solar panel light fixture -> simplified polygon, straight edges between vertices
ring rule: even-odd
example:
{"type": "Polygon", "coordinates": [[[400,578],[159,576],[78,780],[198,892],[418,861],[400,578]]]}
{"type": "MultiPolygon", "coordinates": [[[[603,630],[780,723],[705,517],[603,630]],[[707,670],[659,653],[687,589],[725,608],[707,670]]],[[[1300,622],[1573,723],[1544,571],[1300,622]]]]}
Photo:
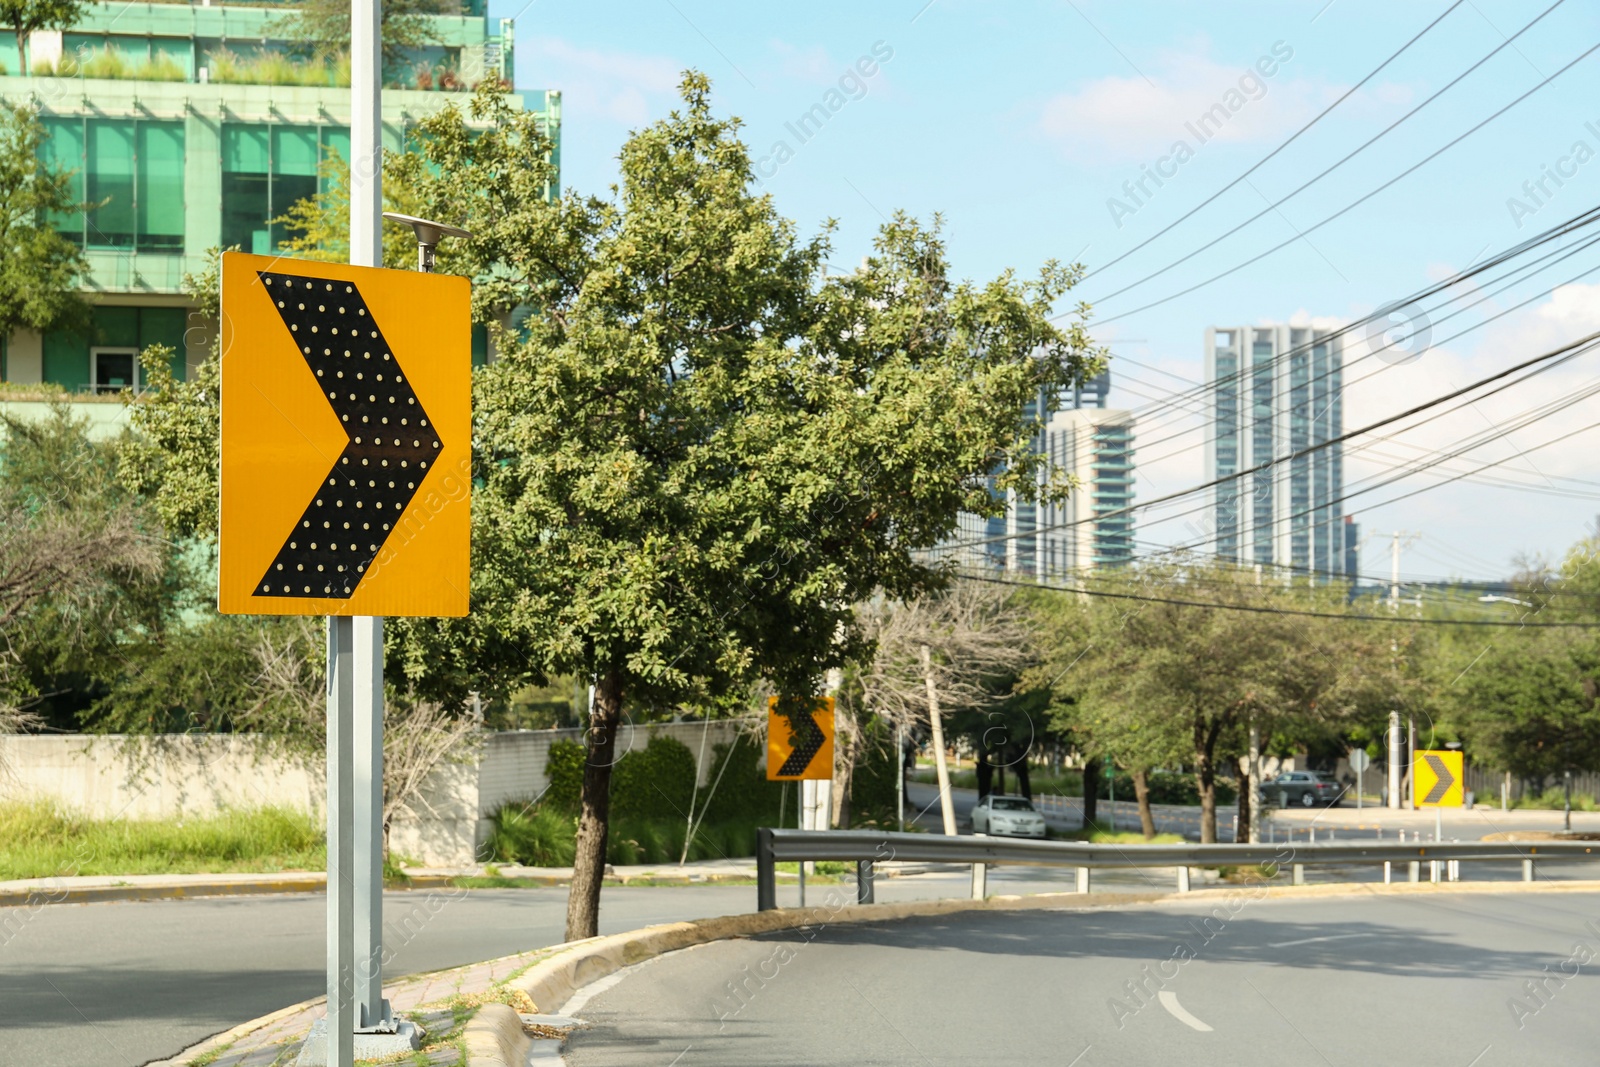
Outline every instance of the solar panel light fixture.
{"type": "Polygon", "coordinates": [[[412,226],[418,245],[418,270],[432,273],[435,265],[435,248],[441,237],[471,238],[471,232],[443,223],[394,212],[384,212],[382,218],[412,226]]]}

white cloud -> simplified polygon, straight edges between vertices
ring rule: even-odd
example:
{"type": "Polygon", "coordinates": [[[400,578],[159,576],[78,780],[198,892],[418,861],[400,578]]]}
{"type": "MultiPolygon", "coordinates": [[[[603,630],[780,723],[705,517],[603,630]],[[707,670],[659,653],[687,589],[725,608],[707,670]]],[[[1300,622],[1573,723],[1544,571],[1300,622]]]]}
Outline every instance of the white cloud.
{"type": "Polygon", "coordinates": [[[779,57],[777,68],[784,76],[812,85],[829,86],[838,78],[840,72],[847,64],[835,61],[824,47],[817,45],[804,48],[798,48],[784,41],[775,39],[770,44],[779,57]]]}
{"type": "Polygon", "coordinates": [[[1241,62],[1218,62],[1201,43],[1189,51],[1163,53],[1143,68],[1149,79],[1137,75],[1104,77],[1048,99],[1040,111],[1039,130],[1068,150],[1109,162],[1146,161],[1168,151],[1180,138],[1196,149],[1200,141],[1187,127],[1221,104],[1227,118],[1204,129],[1208,139],[1234,143],[1278,140],[1337,96],[1342,87],[1295,76],[1293,58],[1285,62],[1267,57],[1276,67],[1272,77],[1264,77],[1253,67],[1255,56],[1241,62]]]}
{"type": "Polygon", "coordinates": [[[520,46],[535,57],[535,73],[529,81],[562,89],[564,106],[580,117],[586,114],[597,115],[636,127],[664,114],[673,103],[684,63],[669,57],[584,49],[558,38],[538,36],[520,46]]]}

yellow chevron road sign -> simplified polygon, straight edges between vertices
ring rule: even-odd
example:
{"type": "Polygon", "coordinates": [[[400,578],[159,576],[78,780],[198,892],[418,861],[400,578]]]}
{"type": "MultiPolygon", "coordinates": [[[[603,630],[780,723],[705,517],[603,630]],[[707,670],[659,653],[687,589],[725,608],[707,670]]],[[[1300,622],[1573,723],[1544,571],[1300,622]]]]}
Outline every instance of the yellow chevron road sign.
{"type": "Polygon", "coordinates": [[[1456,750],[1428,751],[1416,751],[1413,769],[1415,787],[1414,794],[1416,807],[1464,807],[1464,765],[1463,752],[1456,750]]]}

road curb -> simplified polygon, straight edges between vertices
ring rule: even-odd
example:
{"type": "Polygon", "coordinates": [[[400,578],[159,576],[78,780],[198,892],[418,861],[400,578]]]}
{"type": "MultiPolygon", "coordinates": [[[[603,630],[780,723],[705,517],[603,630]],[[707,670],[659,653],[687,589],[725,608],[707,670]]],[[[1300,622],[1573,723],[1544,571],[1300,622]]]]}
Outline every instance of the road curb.
{"type": "Polygon", "coordinates": [[[482,1006],[464,1028],[463,1035],[467,1053],[467,1063],[475,1067],[524,1067],[531,1041],[523,1028],[520,1015],[507,1004],[491,1003],[482,1006]]]}
{"type": "Polygon", "coordinates": [[[270,879],[258,882],[244,881],[50,888],[0,892],[0,907],[36,907],[54,904],[86,903],[116,901],[149,901],[222,896],[240,896],[314,892],[323,892],[327,877],[323,874],[270,879]]]}
{"type": "MultiPolygon", "coordinates": [[[[146,902],[227,896],[248,896],[325,892],[326,876],[320,873],[255,881],[190,882],[186,883],[45,888],[0,891],[0,907],[39,907],[56,904],[74,904],[125,901],[146,902]]],[[[705,875],[700,877],[607,877],[603,884],[609,886],[649,885],[656,886],[707,885],[746,882],[754,885],[755,874],[734,873],[705,875]]],[[[388,891],[474,888],[457,886],[462,879],[489,876],[426,875],[385,884],[388,891]]],[[[515,876],[522,885],[503,888],[560,888],[570,885],[571,876],[515,876]]]]}

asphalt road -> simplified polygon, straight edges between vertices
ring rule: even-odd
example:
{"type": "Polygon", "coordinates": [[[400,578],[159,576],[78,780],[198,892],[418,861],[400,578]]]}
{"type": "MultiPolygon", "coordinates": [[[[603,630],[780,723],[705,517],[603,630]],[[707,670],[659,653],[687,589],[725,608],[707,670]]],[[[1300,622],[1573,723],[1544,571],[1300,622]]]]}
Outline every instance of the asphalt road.
{"type": "MultiPolygon", "coordinates": [[[[322,895],[298,895],[48,906],[35,909],[0,908],[0,933],[16,931],[8,941],[0,935],[0,1067],[131,1067],[171,1055],[212,1034],[324,992],[325,904],[322,895]]],[[[564,889],[441,891],[430,906],[424,891],[385,894],[386,945],[397,950],[389,975],[396,976],[471,963],[562,941],[567,897],[564,889]]],[[[606,887],[603,898],[601,932],[753,909],[754,887],[693,886],[689,887],[606,887]]]]}
{"type": "Polygon", "coordinates": [[[1209,899],[1192,905],[1077,911],[983,913],[848,927],[821,927],[697,947],[634,968],[577,1010],[592,1027],[571,1037],[565,1059],[573,1067],[820,1065],[1056,1064],[1071,1067],[1168,1063],[1195,1065],[1394,1063],[1417,1067],[1593,1064],[1600,1023],[1592,1007],[1600,958],[1600,893],[1560,893],[1302,900],[1209,899]]]}
{"type": "MultiPolygon", "coordinates": [[[[172,1055],[199,1039],[322,992],[324,953],[324,901],[319,895],[293,895],[0,909],[0,1067],[131,1067],[172,1055]]],[[[565,889],[473,890],[430,910],[423,892],[387,895],[388,943],[397,950],[391,977],[460,965],[558,942],[563,937],[565,889]]],[[[753,886],[607,887],[602,902],[602,930],[608,933],[660,922],[748,911],[756,904],[753,886]]],[[[968,871],[952,868],[878,881],[876,898],[884,902],[966,895],[968,871]]],[[[1001,867],[989,871],[991,894],[1072,891],[1071,870],[1001,867]]],[[[1456,814],[1445,836],[1478,837],[1489,830],[1554,826],[1560,814],[1481,811],[1456,814]]],[[[1169,871],[1096,872],[1094,889],[1169,891],[1175,885],[1169,871]]],[[[1357,816],[1352,808],[1280,817],[1303,841],[1308,823],[1316,819],[1323,832],[1357,816]]],[[[1374,880],[1382,876],[1377,868],[1307,868],[1310,881],[1374,880]]],[[[1464,876],[1474,881],[1520,879],[1520,868],[1513,864],[1462,865],[1464,876]]],[[[1540,878],[1600,877],[1596,864],[1541,866],[1540,878]]],[[[853,898],[854,885],[827,886],[812,884],[808,903],[853,898]]],[[[798,904],[797,886],[780,885],[779,904],[798,904]]],[[[931,788],[913,787],[913,797],[925,805],[937,796],[931,788]]],[[[976,797],[957,793],[956,804],[963,817],[976,797]]],[[[1420,827],[1427,816],[1406,815],[1420,827]]],[[[937,823],[936,807],[922,818],[937,823]]]]}

